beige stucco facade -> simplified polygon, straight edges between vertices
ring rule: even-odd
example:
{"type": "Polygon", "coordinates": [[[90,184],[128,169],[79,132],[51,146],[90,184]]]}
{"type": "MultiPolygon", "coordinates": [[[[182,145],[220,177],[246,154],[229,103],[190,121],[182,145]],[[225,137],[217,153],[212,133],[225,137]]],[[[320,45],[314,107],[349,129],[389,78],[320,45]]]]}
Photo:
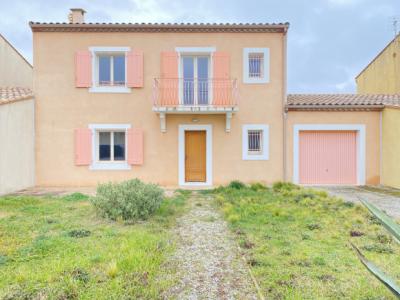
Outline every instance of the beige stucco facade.
{"type": "Polygon", "coordinates": [[[14,86],[15,87],[27,87],[31,88],[33,83],[33,68],[9,42],[0,34],[0,87],[14,86]]]}
{"type": "Polygon", "coordinates": [[[285,35],[281,33],[234,33],[230,32],[218,33],[175,33],[101,32],[97,33],[61,32],[34,32],[33,36],[35,72],[34,77],[34,86],[36,101],[36,184],[40,186],[87,186],[106,181],[118,181],[137,177],[143,180],[169,186],[178,186],[178,126],[184,124],[212,124],[212,185],[224,184],[232,180],[237,179],[247,182],[255,181],[272,182],[283,179],[283,103],[285,95],[285,35]],[[167,115],[167,132],[161,133],[159,116],[152,110],[152,91],[153,79],[160,76],[160,51],[173,51],[176,47],[214,47],[219,51],[230,52],[231,73],[229,77],[238,79],[240,98],[239,111],[233,115],[230,132],[225,131],[225,114],[167,115]],[[85,50],[94,46],[112,46],[138,48],[144,51],[144,88],[133,88],[131,93],[122,94],[110,93],[92,93],[86,88],[76,88],[74,84],[74,53],[79,50],[85,50]],[[141,127],[144,131],[144,165],[133,166],[131,170],[91,170],[86,166],[75,166],[74,161],[74,128],[87,128],[90,124],[129,124],[134,127],[141,127]],[[270,49],[270,82],[265,84],[243,84],[243,51],[244,47],[265,47],[270,49]],[[269,160],[247,161],[242,159],[242,128],[243,124],[269,124],[269,160]]]}
{"type": "Polygon", "coordinates": [[[399,35],[389,43],[377,56],[374,60],[372,60],[356,78],[357,88],[357,92],[361,94],[396,94],[400,93],[400,35],[399,35]]]}
{"type": "Polygon", "coordinates": [[[382,184],[398,188],[400,188],[400,108],[392,108],[386,107],[382,114],[382,180],[382,184]]]}
{"type": "Polygon", "coordinates": [[[343,125],[365,125],[365,183],[368,184],[375,185],[380,183],[380,111],[289,111],[287,119],[287,146],[286,150],[287,160],[287,180],[293,180],[294,135],[293,134],[295,125],[309,124],[320,125],[319,127],[323,129],[323,125],[334,125],[338,128],[343,125]]]}
{"type": "Polygon", "coordinates": [[[27,99],[3,104],[0,101],[0,136],[1,144],[0,167],[0,195],[20,190],[34,185],[34,99],[27,99]]]}

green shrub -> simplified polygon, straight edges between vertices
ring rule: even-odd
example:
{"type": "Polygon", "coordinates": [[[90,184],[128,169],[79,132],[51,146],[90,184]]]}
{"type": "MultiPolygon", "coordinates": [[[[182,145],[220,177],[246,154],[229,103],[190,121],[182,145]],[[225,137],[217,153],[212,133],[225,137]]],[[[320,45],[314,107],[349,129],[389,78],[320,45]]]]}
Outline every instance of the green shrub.
{"type": "Polygon", "coordinates": [[[254,191],[263,191],[268,190],[268,187],[265,185],[261,183],[254,183],[250,185],[250,189],[254,191]]]}
{"type": "Polygon", "coordinates": [[[70,201],[83,201],[88,200],[89,196],[78,192],[74,192],[76,193],[69,194],[62,197],[63,200],[70,201]]]}
{"type": "Polygon", "coordinates": [[[91,201],[95,208],[105,217],[115,220],[119,219],[133,221],[146,219],[158,209],[163,201],[164,193],[160,187],[154,184],[146,184],[137,179],[133,179],[119,183],[112,183],[100,184],[97,188],[96,196],[91,198],[91,201]]]}
{"type": "Polygon", "coordinates": [[[231,181],[228,186],[229,188],[236,189],[241,190],[239,189],[244,189],[246,186],[243,182],[236,180],[232,181],[231,181]]]}
{"type": "Polygon", "coordinates": [[[377,244],[369,244],[364,246],[361,248],[367,251],[381,253],[390,253],[388,254],[394,253],[394,251],[391,247],[387,245],[377,244]]]}
{"type": "Polygon", "coordinates": [[[277,182],[273,184],[273,188],[272,186],[274,192],[282,192],[296,190],[300,189],[300,187],[290,182],[277,182]]]}
{"type": "Polygon", "coordinates": [[[85,269],[79,268],[75,268],[71,273],[72,278],[76,280],[84,283],[88,283],[90,279],[90,275],[85,269]]]}
{"type": "Polygon", "coordinates": [[[318,196],[312,191],[306,190],[301,190],[301,192],[300,192],[294,196],[294,201],[298,203],[305,199],[314,199],[318,196]]]}
{"type": "Polygon", "coordinates": [[[355,203],[348,201],[344,201],[342,204],[343,206],[349,208],[353,208],[355,205],[355,203]]]}
{"type": "Polygon", "coordinates": [[[321,225],[317,223],[309,223],[311,224],[307,224],[306,227],[310,230],[316,230],[321,229],[321,225]]]}
{"type": "Polygon", "coordinates": [[[80,238],[87,237],[91,235],[91,231],[83,229],[75,229],[77,230],[72,230],[68,232],[68,235],[71,237],[80,238]]]}

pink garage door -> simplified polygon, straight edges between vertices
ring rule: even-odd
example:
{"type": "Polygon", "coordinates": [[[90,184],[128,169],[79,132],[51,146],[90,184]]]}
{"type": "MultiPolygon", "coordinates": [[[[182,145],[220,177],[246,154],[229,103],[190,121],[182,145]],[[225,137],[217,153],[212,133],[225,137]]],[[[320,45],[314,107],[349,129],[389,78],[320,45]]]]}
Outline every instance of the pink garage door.
{"type": "Polygon", "coordinates": [[[301,184],[357,184],[357,162],[356,131],[300,131],[299,140],[299,180],[301,184]]]}

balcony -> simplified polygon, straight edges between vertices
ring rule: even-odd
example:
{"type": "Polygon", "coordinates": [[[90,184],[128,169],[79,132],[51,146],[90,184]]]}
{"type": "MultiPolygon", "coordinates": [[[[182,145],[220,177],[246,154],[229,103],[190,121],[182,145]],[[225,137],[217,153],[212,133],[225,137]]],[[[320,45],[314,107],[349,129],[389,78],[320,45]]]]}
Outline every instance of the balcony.
{"type": "Polygon", "coordinates": [[[170,78],[155,78],[153,85],[153,111],[160,114],[161,126],[161,131],[166,132],[166,126],[165,122],[166,114],[226,114],[227,125],[226,130],[230,131],[230,120],[233,113],[238,111],[238,91],[236,79],[214,79],[208,78],[204,79],[170,78]]]}

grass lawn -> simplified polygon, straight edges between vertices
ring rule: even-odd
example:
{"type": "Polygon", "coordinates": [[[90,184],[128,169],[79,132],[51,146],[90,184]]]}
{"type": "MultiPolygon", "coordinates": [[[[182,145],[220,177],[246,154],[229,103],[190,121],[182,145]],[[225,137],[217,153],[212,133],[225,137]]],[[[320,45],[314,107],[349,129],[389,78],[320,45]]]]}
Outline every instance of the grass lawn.
{"type": "Polygon", "coordinates": [[[184,210],[184,203],[191,192],[177,191],[174,196],[165,200],[156,215],[146,221],[134,224],[126,224],[108,221],[97,216],[86,196],[78,194],[62,197],[0,197],[0,299],[90,299],[154,299],[159,297],[163,290],[175,282],[164,274],[174,272],[162,265],[174,248],[170,241],[169,228],[174,225],[175,217],[184,210]]]}
{"type": "Polygon", "coordinates": [[[351,241],[361,249],[368,259],[372,260],[379,266],[399,282],[400,278],[400,247],[387,233],[384,229],[363,207],[327,196],[326,192],[302,188],[286,184],[276,184],[273,189],[265,188],[259,185],[237,189],[228,187],[210,191],[236,235],[239,243],[245,253],[252,271],[259,282],[262,292],[267,299],[393,299],[392,294],[365,269],[348,243],[351,241]]]}

